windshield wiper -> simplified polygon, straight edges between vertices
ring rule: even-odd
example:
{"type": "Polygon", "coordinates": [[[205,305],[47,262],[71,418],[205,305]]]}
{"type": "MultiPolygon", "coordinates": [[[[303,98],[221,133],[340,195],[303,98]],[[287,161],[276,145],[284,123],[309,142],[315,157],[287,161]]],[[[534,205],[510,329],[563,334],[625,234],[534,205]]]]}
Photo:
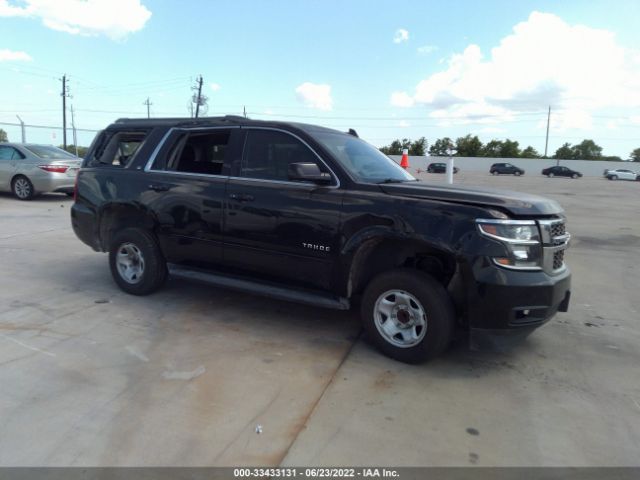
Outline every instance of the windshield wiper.
{"type": "Polygon", "coordinates": [[[388,178],[378,182],[377,183],[377,184],[381,184],[398,183],[402,183],[415,181],[419,181],[419,179],[411,179],[413,180],[406,179],[402,179],[388,178]]]}

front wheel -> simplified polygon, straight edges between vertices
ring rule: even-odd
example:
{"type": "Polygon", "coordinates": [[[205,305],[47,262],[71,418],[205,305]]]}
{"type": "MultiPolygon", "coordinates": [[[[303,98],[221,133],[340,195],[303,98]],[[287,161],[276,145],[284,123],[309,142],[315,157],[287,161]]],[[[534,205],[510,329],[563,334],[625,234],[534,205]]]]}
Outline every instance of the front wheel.
{"type": "Polygon", "coordinates": [[[497,176],[499,173],[496,171],[491,171],[490,173],[495,176],[497,176]]]}
{"type": "Polygon", "coordinates": [[[619,178],[615,175],[612,175],[608,178],[611,180],[616,180],[619,178]]]}
{"type": "Polygon", "coordinates": [[[109,265],[114,280],[123,291],[135,295],[146,295],[158,290],[167,278],[167,270],[165,260],[154,237],[147,231],[135,228],[127,228],[116,234],[111,242],[109,252],[109,265]]]}
{"type": "Polygon", "coordinates": [[[548,176],[550,178],[554,177],[554,173],[549,173],[548,176]]]}
{"type": "Polygon", "coordinates": [[[450,343],[454,327],[454,310],[450,298],[443,286],[432,277],[422,272],[408,269],[397,269],[377,275],[369,284],[364,293],[361,306],[361,315],[364,327],[374,344],[387,355],[399,361],[415,364],[434,358],[443,352],[450,343]]]}
{"type": "MultiPolygon", "coordinates": [[[[576,173],[572,174],[572,178],[575,179],[579,178],[578,177],[578,174],[574,174],[576,173]]],[[[617,177],[613,176],[616,177],[613,179],[617,179],[617,177]]]]}
{"type": "Polygon", "coordinates": [[[520,171],[516,171],[515,174],[515,176],[520,176],[521,174],[521,172],[520,171]]]}
{"type": "Polygon", "coordinates": [[[15,178],[12,182],[12,192],[14,196],[20,200],[31,200],[35,194],[35,190],[31,181],[27,177],[20,175],[15,178]]]}

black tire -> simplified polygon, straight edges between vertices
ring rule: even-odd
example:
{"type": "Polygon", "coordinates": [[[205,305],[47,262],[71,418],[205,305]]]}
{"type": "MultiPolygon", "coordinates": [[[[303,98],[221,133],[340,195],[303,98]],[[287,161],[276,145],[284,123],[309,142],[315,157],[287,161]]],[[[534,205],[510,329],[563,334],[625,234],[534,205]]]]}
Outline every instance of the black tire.
{"type": "MultiPolygon", "coordinates": [[[[454,309],[450,298],[443,286],[428,274],[413,269],[397,269],[382,273],[372,279],[366,288],[361,302],[361,316],[364,328],[372,342],[384,353],[390,357],[403,362],[413,364],[421,363],[436,357],[442,353],[448,346],[453,335],[455,319],[454,309]],[[375,311],[378,300],[393,297],[393,294],[384,296],[390,292],[396,291],[408,294],[418,300],[418,306],[423,309],[426,325],[422,337],[417,344],[403,347],[394,345],[381,334],[376,325],[379,313],[375,311]]],[[[393,320],[389,317],[382,324],[393,320]]]]}
{"type": "Polygon", "coordinates": [[[554,173],[549,173],[547,176],[550,178],[553,178],[554,177],[554,173]]]}
{"type": "Polygon", "coordinates": [[[494,170],[494,171],[489,172],[493,175],[497,175],[495,176],[499,175],[499,172],[494,170]]]}
{"type": "MultiPolygon", "coordinates": [[[[576,179],[580,176],[578,174],[574,173],[573,175],[572,173],[572,178],[575,179],[576,179]]],[[[618,178],[616,177],[615,177],[616,179],[618,178]]]]}
{"type": "Polygon", "coordinates": [[[516,176],[520,176],[522,173],[519,171],[515,171],[514,175],[516,176]]]}
{"type": "Polygon", "coordinates": [[[618,179],[617,175],[612,175],[608,177],[610,178],[608,179],[612,180],[616,180],[618,179]]]}
{"type": "Polygon", "coordinates": [[[135,228],[127,228],[115,234],[110,244],[109,253],[109,263],[112,276],[117,285],[125,292],[135,295],[147,295],[159,289],[167,278],[167,271],[166,262],[154,237],[150,232],[135,228]],[[118,253],[125,254],[125,247],[134,249],[141,254],[142,261],[138,261],[138,269],[142,263],[142,271],[132,280],[127,280],[118,264],[118,253]]]}
{"type": "Polygon", "coordinates": [[[18,175],[13,179],[11,184],[12,188],[12,192],[14,196],[20,200],[27,201],[32,199],[35,195],[35,191],[34,187],[32,183],[26,176],[22,175],[18,175]]]}

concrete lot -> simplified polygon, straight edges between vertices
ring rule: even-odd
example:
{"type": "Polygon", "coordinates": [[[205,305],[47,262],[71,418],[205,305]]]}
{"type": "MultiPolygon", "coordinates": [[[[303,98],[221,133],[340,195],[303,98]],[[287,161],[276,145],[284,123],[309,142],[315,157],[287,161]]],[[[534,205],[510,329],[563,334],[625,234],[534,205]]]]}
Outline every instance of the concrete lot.
{"type": "MultiPolygon", "coordinates": [[[[295,305],[173,280],[155,296],[139,298],[121,293],[110,279],[105,254],[94,253],[76,239],[69,225],[70,199],[53,194],[25,203],[0,195],[0,466],[133,465],[537,465],[571,466],[640,465],[640,318],[638,303],[640,230],[638,215],[640,182],[610,182],[596,177],[573,180],[534,176],[500,177],[462,172],[456,183],[496,186],[551,196],[565,206],[574,240],[567,259],[574,273],[571,311],[560,315],[510,352],[469,352],[461,341],[441,358],[422,366],[407,366],[381,356],[361,337],[356,315],[295,305]]],[[[444,175],[429,175],[429,182],[444,182],[444,175]]]]}

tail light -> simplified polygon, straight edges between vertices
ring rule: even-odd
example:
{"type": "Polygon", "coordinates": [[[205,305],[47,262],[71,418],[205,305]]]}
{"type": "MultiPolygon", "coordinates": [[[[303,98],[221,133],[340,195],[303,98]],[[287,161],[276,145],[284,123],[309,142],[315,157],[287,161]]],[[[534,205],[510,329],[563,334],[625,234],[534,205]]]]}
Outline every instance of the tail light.
{"type": "Polygon", "coordinates": [[[49,165],[39,165],[38,168],[51,173],[65,173],[68,169],[70,167],[63,165],[59,165],[51,164],[49,165]]]}

